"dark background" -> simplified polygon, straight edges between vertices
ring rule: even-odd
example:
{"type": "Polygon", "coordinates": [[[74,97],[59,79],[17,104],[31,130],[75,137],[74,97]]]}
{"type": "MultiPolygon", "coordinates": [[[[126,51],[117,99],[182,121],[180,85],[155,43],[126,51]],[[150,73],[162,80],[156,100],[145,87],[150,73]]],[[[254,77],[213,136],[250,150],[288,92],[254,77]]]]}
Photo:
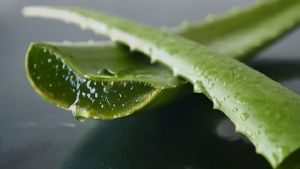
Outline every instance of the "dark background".
{"type": "MultiPolygon", "coordinates": [[[[69,112],[60,109],[42,99],[33,91],[26,78],[24,67],[25,51],[31,41],[73,41],[100,40],[105,38],[97,37],[92,32],[85,32],[72,25],[68,25],[58,22],[27,18],[22,17],[21,12],[22,7],[26,5],[67,5],[87,7],[128,18],[157,27],[165,26],[173,27],[185,20],[197,21],[203,19],[209,14],[222,14],[234,7],[250,5],[254,0],[150,0],[49,0],[45,1],[35,0],[0,0],[0,125],[0,169],[32,169],[81,168],[90,169],[94,168],[107,169],[174,168],[183,169],[238,168],[271,168],[262,156],[256,155],[253,147],[244,137],[234,133],[234,127],[221,112],[212,110],[212,105],[203,95],[195,95],[153,112],[139,113],[127,118],[110,121],[102,121],[88,120],[83,123],[77,122],[69,112]]],[[[249,64],[264,73],[300,94],[300,58],[299,53],[300,31],[298,30],[261,54],[249,64]]]]}

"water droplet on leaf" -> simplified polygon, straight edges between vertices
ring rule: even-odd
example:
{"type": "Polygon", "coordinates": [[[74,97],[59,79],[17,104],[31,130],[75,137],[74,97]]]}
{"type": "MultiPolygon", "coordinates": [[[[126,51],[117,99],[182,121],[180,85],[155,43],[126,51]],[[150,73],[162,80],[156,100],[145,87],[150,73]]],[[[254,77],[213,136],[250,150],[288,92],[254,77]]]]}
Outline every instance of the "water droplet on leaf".
{"type": "Polygon", "coordinates": [[[114,72],[108,69],[104,68],[101,69],[96,73],[100,76],[98,77],[105,78],[113,78],[117,77],[117,74],[114,72]]]}
{"type": "Polygon", "coordinates": [[[241,119],[241,120],[245,121],[249,118],[249,114],[245,113],[242,113],[240,117],[241,119]]]}

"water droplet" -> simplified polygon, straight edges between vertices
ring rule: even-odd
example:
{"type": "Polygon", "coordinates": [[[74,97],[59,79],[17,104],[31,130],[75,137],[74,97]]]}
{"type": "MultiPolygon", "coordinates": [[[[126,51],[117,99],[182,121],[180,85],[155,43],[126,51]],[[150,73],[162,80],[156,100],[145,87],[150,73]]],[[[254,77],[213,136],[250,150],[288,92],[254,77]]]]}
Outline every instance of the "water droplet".
{"type": "Polygon", "coordinates": [[[87,86],[89,89],[91,81],[92,80],[88,80],[87,82],[87,86]]]}
{"type": "Polygon", "coordinates": [[[113,78],[117,77],[117,73],[116,73],[111,70],[106,68],[104,68],[100,69],[98,72],[97,70],[97,75],[98,73],[99,77],[104,78],[113,78]]]}
{"type": "Polygon", "coordinates": [[[103,87],[103,91],[104,93],[108,93],[108,88],[107,87],[103,87]]]}
{"type": "Polygon", "coordinates": [[[90,92],[93,93],[95,93],[96,89],[95,88],[91,88],[90,92]]]}
{"type": "Polygon", "coordinates": [[[50,57],[47,61],[49,62],[47,63],[51,63],[52,61],[52,59],[50,57]]]}
{"type": "Polygon", "coordinates": [[[234,112],[238,112],[238,108],[233,108],[232,111],[234,112]]]}
{"type": "Polygon", "coordinates": [[[245,121],[249,118],[249,114],[245,113],[242,113],[240,117],[241,119],[241,120],[245,121]]]}

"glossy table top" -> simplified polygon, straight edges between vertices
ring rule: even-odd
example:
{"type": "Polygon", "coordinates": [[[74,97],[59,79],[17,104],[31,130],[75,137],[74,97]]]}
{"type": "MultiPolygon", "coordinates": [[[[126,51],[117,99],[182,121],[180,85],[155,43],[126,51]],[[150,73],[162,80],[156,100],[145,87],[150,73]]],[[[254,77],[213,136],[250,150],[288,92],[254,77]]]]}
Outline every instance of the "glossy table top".
{"type": "MultiPolygon", "coordinates": [[[[270,167],[264,158],[256,154],[253,146],[242,136],[234,132],[234,125],[220,112],[212,109],[212,103],[202,95],[194,95],[152,112],[142,112],[123,119],[104,121],[87,120],[83,123],[77,122],[69,112],[62,110],[40,98],[32,89],[27,81],[24,68],[25,51],[31,41],[70,41],[101,40],[103,37],[96,37],[92,32],[84,32],[72,25],[68,25],[58,22],[23,18],[20,11],[24,5],[67,5],[88,7],[118,15],[155,26],[175,26],[183,20],[199,20],[212,13],[221,14],[235,6],[242,6],[254,2],[250,0],[229,0],[225,2],[216,0],[192,0],[180,1],[156,0],[150,1],[144,0],[112,1],[90,1],[80,0],[76,1],[60,0],[47,1],[29,0],[25,1],[11,0],[0,0],[0,7],[0,107],[0,168],[7,169],[111,169],[158,169],[162,168],[171,169],[215,169],[219,168],[228,169],[242,168],[247,169],[266,169],[270,167]]],[[[263,53],[248,64],[300,94],[300,32],[299,30],[263,53]]]]}

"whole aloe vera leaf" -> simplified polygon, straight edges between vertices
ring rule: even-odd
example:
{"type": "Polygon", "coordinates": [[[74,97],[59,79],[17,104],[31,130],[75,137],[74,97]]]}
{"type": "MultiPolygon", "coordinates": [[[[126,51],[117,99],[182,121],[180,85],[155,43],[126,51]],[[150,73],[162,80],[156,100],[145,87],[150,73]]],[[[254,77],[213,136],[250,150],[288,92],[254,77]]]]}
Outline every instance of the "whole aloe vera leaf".
{"type": "Polygon", "coordinates": [[[236,8],[229,14],[224,16],[218,17],[209,16],[205,22],[189,24],[184,22],[181,27],[177,28],[179,35],[209,47],[212,50],[225,55],[239,59],[246,59],[265,48],[296,28],[300,22],[300,0],[269,0],[260,2],[249,8],[241,10],[236,8]]]}
{"type": "Polygon", "coordinates": [[[65,109],[70,110],[77,119],[82,120],[85,118],[104,119],[111,119],[126,116],[145,106],[159,95],[159,100],[163,100],[164,97],[170,97],[180,89],[182,94],[192,92],[186,82],[172,76],[172,72],[163,66],[157,64],[153,65],[149,64],[147,59],[139,56],[142,53],[132,53],[127,49],[123,47],[119,47],[114,44],[94,42],[88,42],[86,43],[32,43],[29,48],[26,59],[26,67],[28,78],[32,85],[41,96],[65,109]]]}
{"type": "Polygon", "coordinates": [[[127,20],[92,11],[76,8],[35,7],[27,8],[27,14],[34,16],[58,18],[69,21],[79,23],[83,27],[89,27],[101,34],[105,35],[116,41],[122,42],[126,44],[131,48],[142,52],[151,57],[152,61],[159,61],[172,69],[174,73],[193,83],[195,92],[203,93],[213,101],[215,108],[224,112],[233,122],[236,126],[236,129],[247,136],[256,147],[257,152],[265,156],[273,167],[277,167],[286,158],[300,147],[300,137],[299,133],[300,129],[300,97],[278,83],[238,61],[232,58],[215,53],[203,46],[196,43],[165,32],[158,31],[150,27],[127,20]]]}

